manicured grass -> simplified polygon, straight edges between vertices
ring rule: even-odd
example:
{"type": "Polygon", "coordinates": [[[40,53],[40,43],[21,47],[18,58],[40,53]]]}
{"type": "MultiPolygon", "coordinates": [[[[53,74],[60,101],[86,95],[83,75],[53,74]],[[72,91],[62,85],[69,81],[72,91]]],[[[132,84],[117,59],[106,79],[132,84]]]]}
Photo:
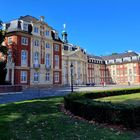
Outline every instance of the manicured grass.
{"type": "Polygon", "coordinates": [[[115,96],[107,97],[96,99],[98,101],[102,101],[109,102],[107,101],[115,103],[132,104],[138,106],[140,106],[140,93],[136,93],[134,94],[123,95],[115,96]]]}
{"type": "Polygon", "coordinates": [[[109,129],[89,124],[80,120],[76,120],[66,115],[62,112],[60,110],[58,106],[63,102],[63,98],[61,97],[54,97],[56,98],[52,98],[33,100],[13,103],[4,105],[0,105],[0,140],[132,140],[134,136],[130,133],[124,133],[120,134],[116,131],[109,129]]]}

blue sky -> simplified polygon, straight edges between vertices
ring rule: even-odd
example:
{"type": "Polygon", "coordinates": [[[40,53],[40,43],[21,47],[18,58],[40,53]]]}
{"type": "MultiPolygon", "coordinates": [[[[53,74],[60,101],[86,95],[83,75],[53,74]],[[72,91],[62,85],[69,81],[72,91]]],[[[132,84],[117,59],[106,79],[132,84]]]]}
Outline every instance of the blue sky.
{"type": "Polygon", "coordinates": [[[128,50],[132,50],[140,52],[140,1],[138,0],[38,0],[14,0],[12,1],[9,0],[5,1],[1,1],[0,15],[0,19],[5,22],[18,18],[19,16],[30,15],[34,16],[38,18],[42,15],[45,15],[45,20],[48,24],[54,28],[59,31],[59,35],[61,36],[61,32],[63,28],[62,24],[66,23],[67,27],[68,37],[69,42],[76,44],[86,49],[88,53],[99,55],[107,55],[116,52],[123,52],[128,50]]]}

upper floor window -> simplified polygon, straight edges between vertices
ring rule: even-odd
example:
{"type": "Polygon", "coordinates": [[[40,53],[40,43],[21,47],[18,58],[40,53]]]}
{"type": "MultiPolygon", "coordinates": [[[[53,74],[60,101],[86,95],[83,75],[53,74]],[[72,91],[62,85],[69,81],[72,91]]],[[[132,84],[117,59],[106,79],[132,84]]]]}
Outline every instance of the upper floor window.
{"type": "Polygon", "coordinates": [[[23,30],[28,31],[28,24],[24,23],[23,26],[23,30]]]}
{"type": "Polygon", "coordinates": [[[46,36],[50,36],[50,31],[48,30],[46,30],[46,36]]]}
{"type": "Polygon", "coordinates": [[[8,44],[12,44],[12,37],[8,37],[8,44]]]}
{"type": "Polygon", "coordinates": [[[20,79],[21,83],[27,83],[27,71],[21,71],[21,81],[20,79]]]}
{"type": "Polygon", "coordinates": [[[27,65],[27,51],[26,50],[22,50],[21,53],[21,65],[27,65]]]}
{"type": "Polygon", "coordinates": [[[39,74],[40,73],[36,72],[34,74],[34,81],[39,81],[39,74]]]}
{"type": "Polygon", "coordinates": [[[34,33],[39,33],[39,28],[35,26],[34,29],[34,33]]]}
{"type": "Polygon", "coordinates": [[[46,66],[50,66],[50,54],[48,52],[46,55],[46,66]]]}
{"type": "Polygon", "coordinates": [[[39,44],[39,40],[36,39],[34,42],[34,46],[37,46],[38,48],[39,44]]]}
{"type": "Polygon", "coordinates": [[[50,43],[46,43],[46,48],[50,48],[51,47],[50,43]]]}
{"type": "Polygon", "coordinates": [[[40,53],[36,52],[34,54],[34,62],[35,64],[39,64],[39,54],[40,53]]]}
{"type": "Polygon", "coordinates": [[[58,69],[59,67],[59,55],[55,55],[55,68],[58,69]]]}
{"type": "Polygon", "coordinates": [[[59,45],[57,44],[55,44],[55,51],[59,51],[59,45]]]}
{"type": "Polygon", "coordinates": [[[24,45],[28,45],[28,38],[26,37],[22,37],[21,40],[21,44],[24,45]]]}

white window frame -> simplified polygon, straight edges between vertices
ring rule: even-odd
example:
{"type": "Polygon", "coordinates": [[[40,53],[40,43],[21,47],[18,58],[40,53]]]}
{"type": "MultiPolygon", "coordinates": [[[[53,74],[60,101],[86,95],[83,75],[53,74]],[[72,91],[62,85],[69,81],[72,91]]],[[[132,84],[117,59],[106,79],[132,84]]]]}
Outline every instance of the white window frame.
{"type": "Polygon", "coordinates": [[[24,45],[28,45],[28,38],[26,37],[21,37],[21,44],[24,45]]]}
{"type": "Polygon", "coordinates": [[[8,37],[8,45],[12,44],[12,37],[8,37]]]}
{"type": "Polygon", "coordinates": [[[22,50],[21,53],[21,66],[27,66],[28,64],[28,51],[26,50],[22,50]]]}
{"type": "Polygon", "coordinates": [[[21,83],[27,83],[27,71],[21,71],[20,80],[21,83]]]}

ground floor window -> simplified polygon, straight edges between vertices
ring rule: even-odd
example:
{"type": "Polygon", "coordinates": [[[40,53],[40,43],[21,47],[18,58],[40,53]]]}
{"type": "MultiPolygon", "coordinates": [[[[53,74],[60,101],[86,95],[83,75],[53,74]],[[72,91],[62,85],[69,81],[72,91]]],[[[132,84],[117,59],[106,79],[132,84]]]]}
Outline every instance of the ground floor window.
{"type": "Polygon", "coordinates": [[[27,71],[21,71],[21,83],[27,83],[27,71]]]}
{"type": "Polygon", "coordinates": [[[59,82],[59,72],[55,72],[54,75],[54,82],[57,83],[59,82]]]}
{"type": "Polygon", "coordinates": [[[40,73],[36,72],[34,74],[34,81],[39,81],[39,74],[40,73]]]}
{"type": "Polygon", "coordinates": [[[48,81],[49,83],[50,79],[50,73],[47,72],[46,75],[46,81],[48,81]]]}

